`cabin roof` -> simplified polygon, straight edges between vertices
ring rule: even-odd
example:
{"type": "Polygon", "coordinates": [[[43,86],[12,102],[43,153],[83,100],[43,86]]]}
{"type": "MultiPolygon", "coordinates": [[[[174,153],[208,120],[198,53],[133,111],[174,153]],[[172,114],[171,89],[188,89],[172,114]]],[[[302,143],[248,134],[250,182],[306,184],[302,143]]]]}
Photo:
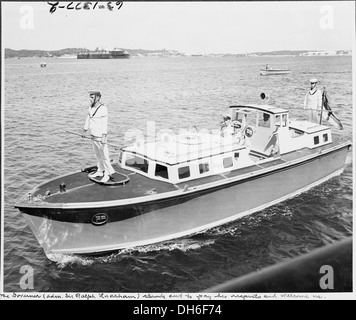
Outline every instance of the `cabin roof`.
{"type": "Polygon", "coordinates": [[[277,114],[286,113],[290,112],[286,109],[281,108],[270,105],[248,104],[250,105],[235,105],[228,107],[231,109],[244,109],[253,111],[254,110],[263,111],[270,114],[277,114]]]}
{"type": "Polygon", "coordinates": [[[244,147],[230,140],[224,140],[218,135],[203,133],[199,133],[197,134],[180,136],[180,135],[173,136],[166,142],[159,140],[155,142],[144,142],[123,148],[123,151],[130,152],[149,159],[160,162],[172,165],[179,163],[201,159],[216,155],[223,154],[226,152],[230,152],[233,150],[238,150],[244,147]],[[185,138],[189,136],[189,140],[185,138]],[[191,143],[188,142],[192,139],[191,143]]]}
{"type": "Polygon", "coordinates": [[[292,128],[294,128],[305,132],[309,134],[316,133],[322,131],[330,130],[331,129],[327,126],[319,124],[313,123],[306,121],[301,121],[291,120],[289,126],[292,128]]]}

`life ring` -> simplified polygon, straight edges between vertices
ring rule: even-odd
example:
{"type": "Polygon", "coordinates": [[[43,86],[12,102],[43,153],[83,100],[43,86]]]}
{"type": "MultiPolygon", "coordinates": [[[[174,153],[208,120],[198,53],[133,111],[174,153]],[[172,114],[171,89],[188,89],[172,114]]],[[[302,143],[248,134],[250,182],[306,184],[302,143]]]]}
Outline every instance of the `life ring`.
{"type": "Polygon", "coordinates": [[[244,130],[245,135],[249,138],[251,138],[253,135],[255,131],[254,127],[252,126],[246,126],[246,128],[244,130]]]}

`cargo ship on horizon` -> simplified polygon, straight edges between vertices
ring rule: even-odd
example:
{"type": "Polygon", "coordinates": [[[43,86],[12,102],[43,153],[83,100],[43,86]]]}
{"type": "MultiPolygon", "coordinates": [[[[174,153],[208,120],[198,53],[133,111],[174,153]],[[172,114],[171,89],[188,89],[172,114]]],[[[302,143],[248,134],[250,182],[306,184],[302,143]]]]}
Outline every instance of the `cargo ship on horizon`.
{"type": "Polygon", "coordinates": [[[128,59],[130,58],[130,54],[126,51],[119,49],[114,48],[116,49],[110,51],[106,50],[99,50],[98,48],[94,51],[82,51],[77,53],[77,59],[128,59]]]}

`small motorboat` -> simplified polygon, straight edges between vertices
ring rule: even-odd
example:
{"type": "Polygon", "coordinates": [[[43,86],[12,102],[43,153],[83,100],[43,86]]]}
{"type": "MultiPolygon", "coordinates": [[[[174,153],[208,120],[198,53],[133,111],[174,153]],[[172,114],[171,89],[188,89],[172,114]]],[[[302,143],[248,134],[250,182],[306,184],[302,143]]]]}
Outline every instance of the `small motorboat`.
{"type": "Polygon", "coordinates": [[[233,130],[226,130],[227,125],[211,130],[187,130],[174,135],[165,134],[152,141],[137,141],[131,145],[121,148],[118,158],[112,162],[116,172],[107,183],[102,183],[89,175],[96,170],[95,166],[64,175],[42,183],[25,195],[15,205],[21,212],[49,259],[56,261],[59,254],[93,255],[161,242],[202,232],[210,228],[216,227],[263,209],[295,196],[342,173],[351,143],[333,139],[330,127],[306,121],[291,120],[287,109],[266,105],[230,105],[228,112],[232,121],[233,130]]]}
{"type": "Polygon", "coordinates": [[[277,68],[267,67],[264,69],[260,69],[260,75],[281,75],[288,74],[290,73],[290,69],[284,68],[277,68]]]}
{"type": "Polygon", "coordinates": [[[42,67],[46,67],[47,66],[46,62],[41,62],[40,65],[42,67]]]}

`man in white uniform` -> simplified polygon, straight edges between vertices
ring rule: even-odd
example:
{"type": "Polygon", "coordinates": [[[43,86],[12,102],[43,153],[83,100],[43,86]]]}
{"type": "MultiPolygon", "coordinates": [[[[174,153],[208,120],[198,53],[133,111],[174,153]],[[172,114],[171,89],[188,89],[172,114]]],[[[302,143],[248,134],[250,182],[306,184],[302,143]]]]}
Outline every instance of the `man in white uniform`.
{"type": "Polygon", "coordinates": [[[304,100],[304,105],[303,109],[308,111],[307,112],[308,116],[308,121],[316,123],[320,123],[320,116],[322,105],[322,94],[320,90],[316,88],[317,83],[317,79],[314,78],[309,80],[311,85],[310,89],[307,93],[304,100]]]}
{"type": "Polygon", "coordinates": [[[90,97],[90,104],[87,117],[86,119],[82,136],[84,137],[88,129],[91,136],[93,147],[97,160],[97,165],[98,169],[95,173],[91,174],[91,177],[103,177],[100,182],[107,182],[115,171],[111,165],[110,160],[107,142],[107,132],[108,116],[107,107],[100,102],[101,97],[101,93],[98,91],[89,91],[90,97]]]}

